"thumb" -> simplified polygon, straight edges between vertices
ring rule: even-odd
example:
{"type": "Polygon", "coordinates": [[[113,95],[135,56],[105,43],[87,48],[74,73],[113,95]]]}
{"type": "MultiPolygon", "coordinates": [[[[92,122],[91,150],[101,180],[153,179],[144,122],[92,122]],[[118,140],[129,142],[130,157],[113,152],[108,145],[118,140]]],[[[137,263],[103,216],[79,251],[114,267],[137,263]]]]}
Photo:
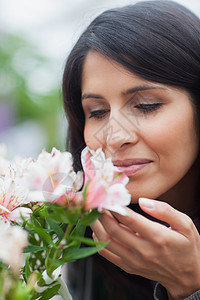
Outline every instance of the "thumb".
{"type": "Polygon", "coordinates": [[[196,231],[196,229],[190,217],[183,213],[175,209],[167,203],[162,201],[154,200],[146,198],[139,198],[139,204],[142,210],[144,211],[153,217],[159,220],[169,224],[171,228],[172,229],[182,234],[186,235],[191,234],[191,230],[193,227],[196,231]]]}

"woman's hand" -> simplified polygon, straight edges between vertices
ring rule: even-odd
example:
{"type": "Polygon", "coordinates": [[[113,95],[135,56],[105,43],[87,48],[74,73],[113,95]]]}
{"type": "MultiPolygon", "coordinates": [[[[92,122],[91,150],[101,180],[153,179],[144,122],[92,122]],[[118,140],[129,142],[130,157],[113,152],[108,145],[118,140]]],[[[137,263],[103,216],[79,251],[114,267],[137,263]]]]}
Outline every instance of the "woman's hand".
{"type": "Polygon", "coordinates": [[[94,233],[94,240],[104,241],[111,240],[106,248],[100,251],[101,255],[125,271],[131,274],[136,274],[159,282],[167,289],[170,299],[183,299],[200,289],[200,239],[199,234],[191,219],[186,215],[176,210],[166,203],[159,201],[141,198],[139,202],[140,207],[148,214],[157,219],[169,224],[170,228],[159,223],[152,221],[128,208],[127,209],[127,216],[123,216],[116,213],[105,212],[98,221],[91,226],[94,233]]]}

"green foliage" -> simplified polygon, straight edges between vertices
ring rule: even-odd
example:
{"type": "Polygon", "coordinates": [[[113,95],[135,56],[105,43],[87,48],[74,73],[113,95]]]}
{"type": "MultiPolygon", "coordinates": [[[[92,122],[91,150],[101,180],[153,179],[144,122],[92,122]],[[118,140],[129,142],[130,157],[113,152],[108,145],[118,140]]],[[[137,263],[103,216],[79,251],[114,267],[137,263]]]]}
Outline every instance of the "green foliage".
{"type": "Polygon", "coordinates": [[[0,299],[3,300],[30,300],[32,296],[33,287],[27,283],[25,287],[22,279],[20,279],[13,274],[9,268],[2,263],[0,263],[0,299]]]}
{"type": "Polygon", "coordinates": [[[35,120],[43,127],[47,134],[48,140],[48,145],[44,145],[49,151],[54,146],[59,148],[57,136],[58,130],[57,121],[58,115],[62,108],[61,98],[58,86],[58,79],[54,70],[53,62],[48,58],[41,55],[39,50],[34,46],[21,37],[15,36],[1,32],[0,43],[1,41],[0,54],[0,102],[10,102],[15,110],[16,114],[16,124],[28,120],[35,120]],[[41,86],[45,84],[48,78],[43,78],[37,84],[39,88],[34,88],[37,72],[43,72],[45,77],[45,74],[55,74],[54,84],[41,93],[41,86]]]}
{"type": "Polygon", "coordinates": [[[23,270],[23,276],[26,283],[30,282],[32,274],[37,274],[37,282],[40,287],[46,286],[45,291],[37,295],[33,293],[31,299],[50,299],[51,297],[59,292],[60,285],[57,284],[57,280],[53,281],[53,273],[57,268],[65,263],[89,256],[97,252],[101,249],[108,243],[96,242],[92,239],[84,237],[85,233],[86,227],[98,219],[101,214],[96,210],[84,211],[80,208],[74,209],[70,209],[58,205],[54,203],[46,203],[41,206],[36,206],[28,221],[23,220],[23,227],[29,234],[29,245],[25,248],[24,252],[27,255],[25,264],[23,270]],[[52,282],[48,285],[45,281],[42,274],[45,269],[50,278],[52,278],[52,282]]]}
{"type": "Polygon", "coordinates": [[[58,289],[59,291],[60,285],[58,284],[56,285],[55,285],[50,288],[46,290],[45,291],[41,297],[40,296],[39,300],[47,300],[58,294],[58,289]]]}

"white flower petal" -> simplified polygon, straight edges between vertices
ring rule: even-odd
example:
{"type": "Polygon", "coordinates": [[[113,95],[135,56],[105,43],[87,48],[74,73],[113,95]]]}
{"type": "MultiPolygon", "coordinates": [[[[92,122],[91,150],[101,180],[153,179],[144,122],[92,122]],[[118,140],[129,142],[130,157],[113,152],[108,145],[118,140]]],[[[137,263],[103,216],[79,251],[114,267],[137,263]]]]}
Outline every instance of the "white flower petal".
{"type": "Polygon", "coordinates": [[[83,184],[83,173],[82,171],[78,171],[76,177],[76,178],[73,184],[73,191],[76,192],[80,190],[83,184]]]}
{"type": "Polygon", "coordinates": [[[8,219],[12,220],[12,221],[20,223],[21,222],[22,222],[21,216],[26,220],[28,220],[29,219],[32,212],[33,211],[29,208],[23,207],[18,207],[8,214],[8,219]]]}
{"type": "Polygon", "coordinates": [[[127,214],[125,207],[123,207],[119,205],[115,204],[117,205],[113,205],[105,204],[107,205],[103,205],[103,208],[111,211],[116,212],[121,215],[126,216],[127,214]]]}
{"type": "Polygon", "coordinates": [[[43,292],[48,288],[50,287],[47,286],[42,286],[42,287],[37,284],[39,283],[35,282],[34,287],[35,291],[38,293],[42,293],[43,292]]]}
{"type": "Polygon", "coordinates": [[[54,270],[52,274],[52,278],[49,277],[46,270],[42,273],[43,278],[46,284],[46,286],[42,286],[42,287],[38,285],[38,282],[35,283],[34,287],[36,291],[36,292],[40,293],[44,292],[48,287],[49,289],[49,285],[58,279],[58,278],[61,273],[61,266],[59,267],[55,270],[54,270]]]}
{"type": "Polygon", "coordinates": [[[120,205],[125,206],[129,205],[131,201],[131,196],[128,191],[125,187],[124,185],[120,184],[114,184],[108,188],[108,198],[110,199],[111,203],[120,205]]]}
{"type": "Polygon", "coordinates": [[[10,211],[6,208],[0,204],[0,210],[2,210],[8,213],[10,213],[10,211]]]}
{"type": "Polygon", "coordinates": [[[46,284],[50,284],[56,280],[57,280],[57,279],[61,273],[61,266],[59,267],[55,270],[54,270],[52,274],[52,278],[49,277],[46,270],[42,273],[43,278],[46,284]]]}
{"type": "Polygon", "coordinates": [[[28,241],[27,232],[20,227],[18,226],[9,226],[1,221],[0,224],[1,237],[0,258],[1,260],[12,268],[14,272],[18,272],[21,266],[22,262],[22,252],[25,246],[27,245],[28,241]]]}
{"type": "Polygon", "coordinates": [[[40,191],[32,191],[28,194],[27,201],[28,199],[28,203],[41,202],[45,202],[46,200],[44,194],[44,192],[40,191]]]}

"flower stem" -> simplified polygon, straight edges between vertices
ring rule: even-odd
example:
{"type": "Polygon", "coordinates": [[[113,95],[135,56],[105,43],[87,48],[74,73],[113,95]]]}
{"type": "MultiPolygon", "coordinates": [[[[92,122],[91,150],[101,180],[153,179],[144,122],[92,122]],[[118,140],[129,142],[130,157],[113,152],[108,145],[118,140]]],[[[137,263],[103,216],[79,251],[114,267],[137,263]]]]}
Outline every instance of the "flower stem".
{"type": "Polygon", "coordinates": [[[63,240],[67,239],[72,230],[74,226],[74,224],[70,223],[69,223],[65,232],[64,237],[63,235],[63,240]]]}

